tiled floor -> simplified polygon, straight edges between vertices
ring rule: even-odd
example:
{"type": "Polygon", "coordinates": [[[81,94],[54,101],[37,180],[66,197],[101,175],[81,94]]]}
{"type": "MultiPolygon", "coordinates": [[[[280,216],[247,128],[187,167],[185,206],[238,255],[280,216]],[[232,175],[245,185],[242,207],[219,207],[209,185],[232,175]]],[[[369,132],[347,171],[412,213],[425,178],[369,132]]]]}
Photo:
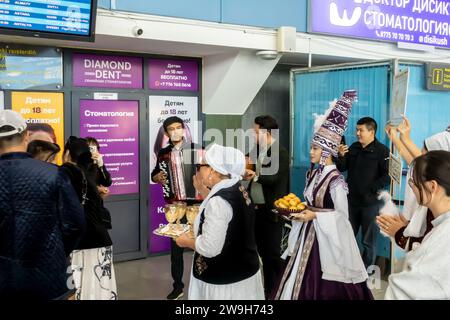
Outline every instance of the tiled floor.
{"type": "Polygon", "coordinates": [[[372,291],[373,297],[374,295],[375,300],[384,300],[384,297],[388,283],[387,281],[383,280],[381,282],[381,288],[379,289],[373,289],[372,291]]]}
{"type": "MultiPolygon", "coordinates": [[[[170,270],[170,255],[165,255],[139,260],[126,262],[116,263],[115,267],[119,299],[124,300],[155,300],[166,299],[167,294],[172,290],[172,280],[170,270]]],[[[187,289],[189,286],[189,279],[192,260],[192,252],[186,252],[184,255],[185,270],[183,280],[185,284],[185,294],[184,299],[187,299],[187,289]]],[[[380,289],[372,291],[376,300],[383,299],[387,285],[387,281],[382,281],[380,289]]]]}
{"type": "MultiPolygon", "coordinates": [[[[170,265],[170,255],[164,255],[140,260],[126,262],[116,263],[115,268],[119,299],[124,300],[158,300],[165,299],[168,294],[172,289],[172,285],[173,281],[171,276],[170,265]]],[[[187,296],[192,259],[193,252],[184,252],[184,262],[185,264],[183,280],[185,285],[185,300],[187,296]]]]}

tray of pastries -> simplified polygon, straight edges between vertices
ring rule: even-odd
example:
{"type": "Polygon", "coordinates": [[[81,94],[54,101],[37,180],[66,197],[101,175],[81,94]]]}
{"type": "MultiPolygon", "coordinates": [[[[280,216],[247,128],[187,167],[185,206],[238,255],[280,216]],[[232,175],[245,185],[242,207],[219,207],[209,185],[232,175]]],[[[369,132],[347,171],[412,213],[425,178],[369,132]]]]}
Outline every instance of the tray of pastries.
{"type": "Polygon", "coordinates": [[[293,193],[289,193],[289,194],[279,199],[274,202],[274,212],[286,218],[291,219],[291,214],[295,214],[300,213],[307,209],[308,208],[306,204],[302,202],[300,198],[294,194],[293,193]]]}

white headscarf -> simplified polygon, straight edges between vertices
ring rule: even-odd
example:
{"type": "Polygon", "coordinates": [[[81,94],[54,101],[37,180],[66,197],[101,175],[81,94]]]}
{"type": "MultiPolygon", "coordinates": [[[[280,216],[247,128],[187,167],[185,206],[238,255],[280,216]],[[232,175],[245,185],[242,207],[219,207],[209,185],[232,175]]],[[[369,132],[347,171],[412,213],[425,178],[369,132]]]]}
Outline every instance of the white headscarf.
{"type": "Polygon", "coordinates": [[[242,175],[245,173],[245,169],[246,163],[244,154],[240,150],[230,147],[226,147],[216,144],[212,144],[207,150],[205,154],[205,162],[209,165],[216,171],[224,175],[229,175],[233,178],[242,179],[242,175]]]}
{"type": "MultiPolygon", "coordinates": [[[[409,219],[410,221],[403,234],[408,237],[422,237],[426,230],[426,219],[428,210],[426,207],[419,205],[416,198],[413,193],[412,189],[406,183],[405,198],[405,207],[404,214],[405,218],[409,219]]],[[[434,151],[439,150],[450,151],[450,131],[445,131],[429,137],[425,141],[425,145],[428,151],[434,151]]],[[[408,171],[407,179],[408,181],[412,172],[408,171]]]]}
{"type": "MultiPolygon", "coordinates": [[[[201,212],[205,209],[210,198],[220,190],[233,186],[241,180],[242,176],[245,172],[246,163],[244,154],[237,149],[230,147],[226,147],[216,144],[212,144],[207,149],[205,153],[205,162],[216,171],[224,175],[230,175],[231,179],[225,179],[221,181],[212,188],[208,195],[203,201],[198,212],[201,212]]],[[[200,214],[196,217],[199,218],[200,214]]]]}

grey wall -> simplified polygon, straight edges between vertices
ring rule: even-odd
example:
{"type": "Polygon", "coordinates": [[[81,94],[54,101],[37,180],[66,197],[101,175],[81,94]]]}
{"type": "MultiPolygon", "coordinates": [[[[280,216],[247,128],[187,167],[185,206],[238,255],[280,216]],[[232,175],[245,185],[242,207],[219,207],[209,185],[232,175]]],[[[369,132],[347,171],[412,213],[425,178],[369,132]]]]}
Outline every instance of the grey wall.
{"type": "Polygon", "coordinates": [[[280,142],[285,148],[289,150],[290,138],[290,98],[289,94],[290,90],[290,69],[293,67],[286,65],[279,65],[274,70],[265,83],[245,113],[242,118],[242,128],[246,130],[252,127],[256,116],[263,115],[269,115],[275,118],[279,124],[280,132],[280,142]]]}

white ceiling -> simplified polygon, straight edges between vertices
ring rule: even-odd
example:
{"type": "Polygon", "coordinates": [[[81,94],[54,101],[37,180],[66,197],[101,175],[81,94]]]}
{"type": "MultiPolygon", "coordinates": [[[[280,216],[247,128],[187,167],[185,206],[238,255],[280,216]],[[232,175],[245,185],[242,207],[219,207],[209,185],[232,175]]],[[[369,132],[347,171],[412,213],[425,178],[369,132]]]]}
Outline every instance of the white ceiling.
{"type": "MultiPolygon", "coordinates": [[[[0,42],[37,45],[84,49],[93,49],[103,51],[109,51],[131,53],[156,54],[175,56],[202,57],[235,52],[237,48],[187,43],[183,43],[166,41],[119,37],[113,36],[97,35],[95,43],[85,42],[68,41],[53,39],[48,39],[13,36],[0,36],[0,42]]],[[[346,57],[341,57],[321,55],[312,55],[312,65],[316,66],[361,61],[361,59],[354,59],[346,57]]],[[[295,66],[308,66],[308,55],[303,53],[285,53],[278,64],[283,64],[295,66]]]]}

